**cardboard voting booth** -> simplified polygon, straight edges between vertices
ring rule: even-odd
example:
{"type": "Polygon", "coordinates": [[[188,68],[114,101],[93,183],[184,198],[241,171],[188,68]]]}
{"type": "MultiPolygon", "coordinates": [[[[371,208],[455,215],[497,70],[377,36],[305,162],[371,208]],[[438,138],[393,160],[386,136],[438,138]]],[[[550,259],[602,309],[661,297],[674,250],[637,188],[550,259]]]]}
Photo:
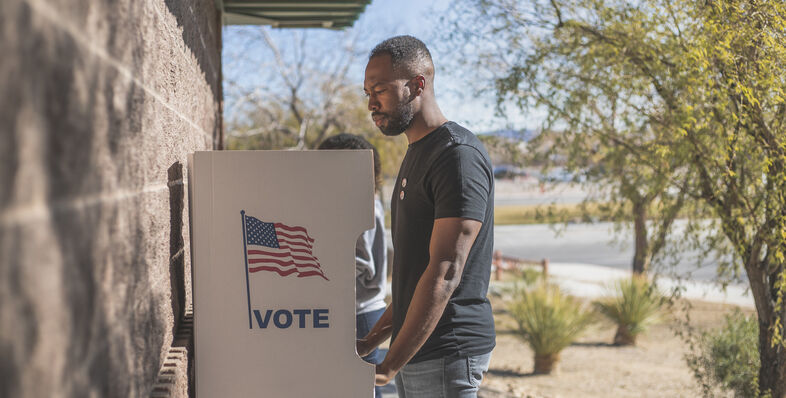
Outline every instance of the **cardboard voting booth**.
{"type": "Polygon", "coordinates": [[[374,367],[358,357],[355,350],[355,243],[362,232],[373,227],[373,172],[371,151],[217,151],[195,153],[190,160],[189,175],[192,229],[195,341],[195,381],[197,397],[373,397],[374,367]]]}

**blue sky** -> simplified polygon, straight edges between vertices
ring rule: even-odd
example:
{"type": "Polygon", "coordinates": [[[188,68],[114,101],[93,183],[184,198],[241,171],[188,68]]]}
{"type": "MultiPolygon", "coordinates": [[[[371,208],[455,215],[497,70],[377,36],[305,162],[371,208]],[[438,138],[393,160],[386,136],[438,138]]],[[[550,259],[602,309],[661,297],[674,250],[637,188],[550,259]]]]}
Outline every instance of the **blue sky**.
{"type": "MultiPolygon", "coordinates": [[[[424,1],[420,0],[375,0],[368,6],[353,27],[358,37],[357,49],[360,53],[350,69],[350,78],[361,88],[366,60],[364,56],[375,44],[391,36],[405,34],[416,36],[425,42],[431,50],[437,69],[436,84],[437,98],[443,112],[449,119],[459,122],[477,133],[486,132],[503,128],[519,128],[536,129],[539,122],[515,110],[508,114],[507,120],[494,116],[493,97],[487,96],[478,98],[471,94],[472,90],[467,71],[452,72],[448,67],[448,59],[452,54],[440,52],[437,40],[443,26],[440,21],[451,0],[424,1]]],[[[224,70],[225,78],[233,78],[242,84],[261,84],[251,69],[242,67],[230,62],[231,54],[244,54],[258,65],[273,61],[264,59],[272,57],[262,52],[254,54],[255,49],[243,47],[242,30],[248,28],[229,26],[224,29],[224,70]]],[[[346,34],[345,32],[322,29],[312,29],[304,33],[317,40],[323,40],[326,46],[336,45],[336,38],[346,34]]],[[[270,29],[271,34],[285,42],[291,31],[270,29]]],[[[287,47],[285,43],[282,47],[282,53],[287,47]]],[[[232,109],[225,109],[230,114],[232,109]]]]}

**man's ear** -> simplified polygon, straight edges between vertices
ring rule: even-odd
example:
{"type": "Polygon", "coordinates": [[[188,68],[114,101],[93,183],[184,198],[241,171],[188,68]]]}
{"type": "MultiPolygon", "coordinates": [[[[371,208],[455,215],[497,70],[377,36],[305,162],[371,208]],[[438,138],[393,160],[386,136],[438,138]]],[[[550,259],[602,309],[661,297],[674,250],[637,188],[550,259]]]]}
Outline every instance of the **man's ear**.
{"type": "Polygon", "coordinates": [[[417,95],[421,95],[425,88],[426,81],[424,76],[422,75],[418,75],[413,79],[415,86],[415,90],[417,94],[417,95]]]}
{"type": "Polygon", "coordinates": [[[426,81],[424,75],[417,75],[408,82],[408,85],[410,89],[411,97],[412,98],[419,96],[422,94],[425,88],[426,81]]]}

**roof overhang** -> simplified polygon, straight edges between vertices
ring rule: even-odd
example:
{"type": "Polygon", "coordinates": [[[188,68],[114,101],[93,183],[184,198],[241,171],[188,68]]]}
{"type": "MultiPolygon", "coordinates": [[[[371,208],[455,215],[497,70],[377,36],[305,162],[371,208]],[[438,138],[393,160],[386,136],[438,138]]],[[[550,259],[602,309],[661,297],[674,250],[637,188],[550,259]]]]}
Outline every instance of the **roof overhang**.
{"type": "Polygon", "coordinates": [[[223,11],[225,25],[269,25],[280,28],[328,28],[339,29],[351,26],[363,11],[370,0],[321,0],[299,1],[273,0],[218,0],[217,4],[223,11]]]}

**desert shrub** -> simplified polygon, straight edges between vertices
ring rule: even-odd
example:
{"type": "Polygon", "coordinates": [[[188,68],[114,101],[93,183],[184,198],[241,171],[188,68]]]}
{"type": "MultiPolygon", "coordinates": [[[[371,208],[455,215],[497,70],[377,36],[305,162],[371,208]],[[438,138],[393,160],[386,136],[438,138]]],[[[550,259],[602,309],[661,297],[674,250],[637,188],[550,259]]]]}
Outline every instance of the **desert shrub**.
{"type": "Polygon", "coordinates": [[[652,283],[644,277],[636,276],[619,280],[612,286],[613,295],[593,302],[595,309],[607,318],[617,326],[617,332],[614,338],[614,343],[618,345],[635,345],[636,339],[639,335],[647,331],[649,327],[660,321],[662,313],[661,309],[665,302],[664,297],[652,283]]]}
{"type": "Polygon", "coordinates": [[[543,274],[540,270],[533,267],[523,267],[516,270],[511,274],[515,277],[511,283],[498,284],[497,286],[490,286],[490,294],[495,295],[499,297],[503,297],[507,300],[517,297],[518,292],[524,289],[531,289],[537,284],[543,282],[543,274]]]}
{"type": "Polygon", "coordinates": [[[758,326],[757,319],[753,316],[745,316],[738,310],[726,316],[724,325],[720,328],[702,333],[698,340],[696,352],[687,355],[686,359],[694,375],[702,386],[705,396],[714,396],[713,390],[722,389],[733,393],[735,397],[759,397],[758,386],[758,374],[760,363],[758,348],[758,326]]]}
{"type": "Polygon", "coordinates": [[[541,270],[531,267],[524,267],[519,271],[520,275],[521,281],[525,287],[529,287],[534,285],[542,280],[543,274],[541,270]]]}
{"type": "Polygon", "coordinates": [[[535,356],[535,373],[552,373],[559,359],[559,353],[578,338],[594,320],[594,314],[584,308],[581,302],[570,296],[563,294],[556,285],[542,284],[532,289],[519,291],[510,308],[510,312],[518,325],[517,334],[533,349],[535,356]]]}

